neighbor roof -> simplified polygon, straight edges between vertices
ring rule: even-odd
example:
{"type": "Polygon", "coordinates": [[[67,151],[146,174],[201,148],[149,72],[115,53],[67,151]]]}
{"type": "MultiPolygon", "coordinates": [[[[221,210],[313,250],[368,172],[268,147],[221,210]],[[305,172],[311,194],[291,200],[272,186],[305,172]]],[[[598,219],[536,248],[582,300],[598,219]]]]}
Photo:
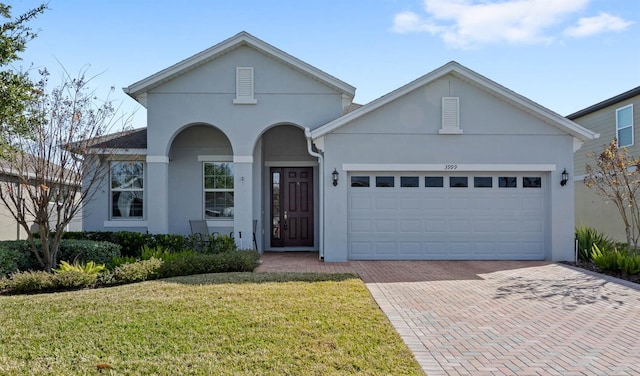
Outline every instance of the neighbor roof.
{"type": "Polygon", "coordinates": [[[68,149],[75,150],[86,147],[94,149],[147,149],[147,127],[122,131],[101,136],[86,140],[76,142],[67,146],[68,149]]]}
{"type": "Polygon", "coordinates": [[[311,131],[311,135],[314,139],[325,135],[419,88],[437,80],[446,75],[450,74],[477,87],[554,126],[583,141],[590,140],[599,137],[597,134],[550,110],[469,69],[454,61],[452,61],[429,73],[339,118],[311,131]]]}
{"type": "Polygon", "coordinates": [[[249,46],[329,86],[345,95],[352,101],[355,94],[355,88],[348,84],[300,60],[244,31],[228,39],[150,76],[127,87],[123,88],[124,92],[146,107],[146,93],[152,89],[177,77],[222,55],[242,46],[249,46]]]}
{"type": "Polygon", "coordinates": [[[633,97],[640,95],[640,86],[639,86],[628,91],[598,103],[576,112],[566,116],[569,120],[574,120],[600,110],[604,108],[618,103],[626,100],[633,97]]]}

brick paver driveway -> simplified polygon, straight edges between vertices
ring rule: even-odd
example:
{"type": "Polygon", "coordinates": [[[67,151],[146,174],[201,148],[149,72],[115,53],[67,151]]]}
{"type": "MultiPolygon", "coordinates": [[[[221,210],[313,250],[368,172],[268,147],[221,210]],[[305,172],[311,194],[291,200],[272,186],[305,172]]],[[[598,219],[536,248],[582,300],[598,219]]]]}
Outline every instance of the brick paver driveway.
{"type": "Polygon", "coordinates": [[[317,254],[271,254],[267,253],[258,271],[353,272],[359,274],[382,309],[429,376],[450,375],[640,375],[640,290],[634,285],[618,284],[616,280],[582,272],[562,265],[542,262],[380,261],[337,263],[322,263],[317,261],[317,254]]]}

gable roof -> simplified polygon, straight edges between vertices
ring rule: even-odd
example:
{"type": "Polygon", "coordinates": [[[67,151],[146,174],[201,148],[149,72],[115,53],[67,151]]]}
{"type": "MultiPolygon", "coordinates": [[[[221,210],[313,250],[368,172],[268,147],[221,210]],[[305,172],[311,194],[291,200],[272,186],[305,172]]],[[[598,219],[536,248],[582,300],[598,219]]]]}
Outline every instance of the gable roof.
{"type": "Polygon", "coordinates": [[[211,61],[222,55],[242,46],[249,46],[274,59],[279,61],[304,74],[340,92],[352,100],[355,94],[355,88],[348,84],[310,65],[263,41],[244,31],[228,39],[175,64],[127,87],[123,88],[124,92],[146,107],[146,93],[152,89],[206,63],[211,61]]]}
{"type": "Polygon", "coordinates": [[[608,99],[566,116],[569,120],[574,120],[600,110],[609,106],[614,105],[618,103],[626,100],[636,96],[640,96],[640,86],[637,87],[608,99]]]}
{"type": "Polygon", "coordinates": [[[313,139],[323,136],[417,89],[435,81],[446,75],[450,74],[481,89],[530,114],[583,141],[590,140],[599,137],[597,134],[546,108],[471,70],[454,61],[452,61],[429,73],[373,101],[322,126],[310,132],[313,139]]]}

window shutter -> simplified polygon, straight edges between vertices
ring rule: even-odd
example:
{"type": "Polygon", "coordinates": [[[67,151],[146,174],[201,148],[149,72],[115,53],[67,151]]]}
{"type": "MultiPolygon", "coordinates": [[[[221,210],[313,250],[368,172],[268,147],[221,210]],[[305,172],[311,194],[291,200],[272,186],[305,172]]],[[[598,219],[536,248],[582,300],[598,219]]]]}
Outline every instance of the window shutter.
{"type": "Polygon", "coordinates": [[[255,104],[258,102],[254,97],[254,72],[252,67],[236,67],[236,97],[233,102],[235,104],[255,104]]]}
{"type": "Polygon", "coordinates": [[[461,134],[459,112],[459,97],[442,97],[442,126],[438,133],[442,134],[461,134]]]}

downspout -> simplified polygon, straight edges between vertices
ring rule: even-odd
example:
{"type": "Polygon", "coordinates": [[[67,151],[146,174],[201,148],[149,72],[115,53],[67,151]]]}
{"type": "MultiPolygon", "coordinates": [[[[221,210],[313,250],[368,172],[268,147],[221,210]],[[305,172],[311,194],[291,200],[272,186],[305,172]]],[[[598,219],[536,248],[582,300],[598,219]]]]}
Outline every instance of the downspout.
{"type": "Polygon", "coordinates": [[[319,192],[319,231],[320,235],[319,242],[319,259],[323,261],[324,259],[324,185],[323,154],[313,151],[313,144],[310,129],[305,127],[305,136],[307,140],[307,150],[310,155],[318,158],[319,192]]]}

